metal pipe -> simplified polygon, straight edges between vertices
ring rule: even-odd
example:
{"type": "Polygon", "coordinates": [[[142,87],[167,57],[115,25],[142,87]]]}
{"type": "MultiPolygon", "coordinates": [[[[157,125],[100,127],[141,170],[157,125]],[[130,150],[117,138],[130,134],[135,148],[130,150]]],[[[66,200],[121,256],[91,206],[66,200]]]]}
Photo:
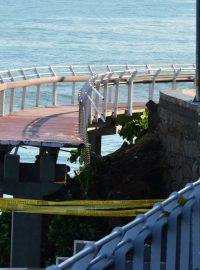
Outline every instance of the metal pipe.
{"type": "Polygon", "coordinates": [[[200,102],[200,0],[196,0],[196,97],[195,101],[200,102]]]}

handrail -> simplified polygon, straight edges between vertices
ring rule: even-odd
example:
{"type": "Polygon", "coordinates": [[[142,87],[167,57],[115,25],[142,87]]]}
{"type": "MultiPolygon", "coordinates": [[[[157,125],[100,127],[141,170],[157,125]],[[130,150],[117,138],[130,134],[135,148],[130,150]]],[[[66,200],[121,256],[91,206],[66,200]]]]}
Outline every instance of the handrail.
{"type": "Polygon", "coordinates": [[[42,78],[32,79],[28,79],[20,81],[14,81],[0,84],[0,91],[2,91],[13,88],[24,87],[36,85],[46,84],[64,82],[83,82],[87,81],[90,77],[88,76],[64,76],[62,77],[56,76],[52,77],[42,78]]]}
{"type": "Polygon", "coordinates": [[[195,71],[195,64],[155,64],[150,66],[148,65],[91,65],[83,66],[85,65],[75,66],[51,66],[35,67],[15,69],[0,71],[0,76],[4,82],[9,82],[13,80],[15,81],[27,79],[29,78],[32,79],[40,77],[49,77],[56,76],[60,77],[71,76],[92,76],[95,74],[99,74],[107,72],[114,72],[124,70],[137,70],[141,73],[148,74],[149,72],[156,71],[159,69],[171,72],[180,69],[187,71],[195,71]]]}
{"type": "MultiPolygon", "coordinates": [[[[91,78],[89,77],[91,76],[64,76],[62,77],[57,76],[53,77],[42,78],[32,79],[28,79],[20,81],[16,81],[6,82],[0,84],[0,91],[2,91],[13,88],[24,87],[43,84],[48,84],[56,82],[84,82],[91,78]]],[[[155,74],[149,75],[142,75],[138,74],[136,78],[135,83],[150,83],[155,76],[163,82],[164,81],[168,81],[166,80],[172,81],[172,75],[164,74],[162,75],[160,70],[155,70],[160,72],[159,76],[155,74]]],[[[176,75],[176,80],[179,81],[190,80],[194,80],[194,74],[179,74],[181,75],[176,75]]],[[[114,77],[114,74],[111,78],[111,82],[112,80],[116,80],[120,77],[116,75],[114,77]]],[[[125,80],[129,79],[129,75],[124,75],[123,78],[125,80]]]]}
{"type": "Polygon", "coordinates": [[[124,113],[131,116],[134,109],[134,85],[140,83],[144,84],[146,83],[150,84],[149,89],[149,95],[145,102],[149,100],[154,100],[155,88],[155,83],[168,82],[172,82],[172,89],[176,89],[176,82],[183,82],[187,81],[194,82],[195,78],[195,69],[193,65],[189,67],[185,66],[171,65],[172,66],[160,67],[151,66],[146,65],[139,68],[132,69],[130,66],[126,69],[122,71],[117,70],[112,72],[110,68],[106,73],[102,73],[92,76],[83,86],[80,92],[81,99],[79,99],[80,105],[80,110],[84,112],[84,121],[83,118],[83,114],[81,120],[86,124],[81,124],[81,134],[86,134],[88,125],[95,121],[96,123],[99,118],[104,121],[108,115],[112,115],[112,117],[117,117],[119,112],[119,103],[123,101],[125,109],[124,113]],[[128,89],[123,92],[124,93],[123,97],[127,96],[126,100],[122,100],[119,96],[119,84],[124,84],[128,86],[128,89]],[[115,92],[114,99],[112,99],[111,87],[115,86],[115,92]],[[100,102],[100,96],[103,102],[100,102]]]}
{"type": "Polygon", "coordinates": [[[83,250],[60,264],[47,267],[47,270],[65,270],[63,269],[80,270],[93,269],[92,266],[96,269],[102,270],[111,265],[112,269],[123,270],[129,265],[129,269],[146,269],[146,266],[149,265],[148,269],[163,269],[161,265],[165,265],[164,269],[175,269],[176,264],[181,267],[177,269],[199,269],[200,261],[199,255],[200,247],[200,236],[199,225],[200,217],[199,213],[200,207],[200,179],[194,183],[189,184],[181,191],[172,193],[169,198],[160,203],[155,204],[153,208],[145,214],[137,216],[135,220],[124,226],[115,228],[111,234],[92,244],[88,244],[83,250]],[[152,250],[147,259],[143,251],[148,249],[152,250]],[[132,259],[128,259],[126,255],[132,252],[132,259]],[[144,239],[151,237],[148,242],[144,239]]]}
{"type": "Polygon", "coordinates": [[[78,104],[77,93],[81,86],[81,82],[86,82],[82,88],[82,93],[81,95],[82,101],[86,96],[87,102],[81,104],[84,108],[84,117],[86,117],[81,125],[86,130],[87,126],[94,121],[98,121],[99,118],[104,121],[108,114],[117,117],[119,110],[119,103],[124,101],[125,111],[126,115],[132,115],[133,107],[133,101],[135,101],[134,90],[134,85],[139,84],[149,84],[149,97],[143,101],[148,101],[148,99],[154,99],[155,88],[158,83],[172,83],[172,89],[176,89],[176,82],[195,82],[195,64],[163,64],[161,65],[99,65],[77,66],[50,66],[13,69],[5,71],[0,71],[0,116],[10,113],[17,110],[23,110],[27,108],[26,104],[28,103],[27,97],[30,89],[30,92],[35,93],[35,102],[33,102],[33,93],[31,103],[33,107],[46,106],[46,104],[41,102],[41,88],[46,85],[49,86],[44,88],[45,92],[45,98],[49,95],[49,102],[50,106],[58,106],[57,89],[59,84],[66,83],[66,86],[71,85],[64,92],[70,96],[71,101],[66,101],[66,104],[78,104]],[[19,99],[16,109],[15,95],[18,88],[22,88],[21,100],[19,99]],[[127,85],[128,89],[123,93],[123,100],[120,96],[120,90],[123,86],[127,85]],[[35,90],[31,89],[32,86],[36,86],[35,90]],[[10,94],[6,95],[6,91],[10,91],[10,94]],[[69,91],[71,87],[71,94],[69,91]]]}

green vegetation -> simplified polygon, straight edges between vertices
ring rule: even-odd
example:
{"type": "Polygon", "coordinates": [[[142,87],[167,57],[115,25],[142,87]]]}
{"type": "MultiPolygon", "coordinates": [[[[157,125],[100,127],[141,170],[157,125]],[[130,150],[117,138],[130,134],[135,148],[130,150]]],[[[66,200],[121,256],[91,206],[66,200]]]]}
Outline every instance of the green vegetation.
{"type": "Polygon", "coordinates": [[[68,160],[72,163],[74,163],[78,162],[80,156],[80,152],[79,149],[72,149],[70,152],[70,156],[68,160]]]}
{"type": "Polygon", "coordinates": [[[123,125],[121,130],[119,133],[119,134],[122,138],[127,140],[130,144],[133,144],[136,138],[137,138],[147,129],[148,125],[148,112],[146,111],[144,111],[139,117],[138,119],[134,119],[129,122],[127,122],[123,125]]]}
{"type": "Polygon", "coordinates": [[[73,243],[75,239],[80,240],[86,240],[93,241],[98,239],[100,235],[100,229],[101,221],[100,224],[98,219],[93,217],[79,217],[59,216],[55,216],[49,226],[49,230],[48,235],[49,240],[55,244],[56,252],[55,256],[72,256],[73,252],[73,243]]]}

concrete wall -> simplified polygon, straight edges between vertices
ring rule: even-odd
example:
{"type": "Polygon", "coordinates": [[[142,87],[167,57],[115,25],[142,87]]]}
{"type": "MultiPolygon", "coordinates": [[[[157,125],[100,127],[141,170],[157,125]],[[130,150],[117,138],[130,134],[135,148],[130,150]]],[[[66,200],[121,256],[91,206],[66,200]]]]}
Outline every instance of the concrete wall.
{"type": "Polygon", "coordinates": [[[187,183],[197,180],[200,175],[200,104],[194,103],[193,100],[195,94],[194,90],[189,90],[176,90],[164,91],[161,93],[159,105],[159,115],[160,119],[159,128],[159,136],[160,136],[166,169],[164,173],[164,182],[167,183],[166,190],[171,190],[178,189],[187,183]]]}

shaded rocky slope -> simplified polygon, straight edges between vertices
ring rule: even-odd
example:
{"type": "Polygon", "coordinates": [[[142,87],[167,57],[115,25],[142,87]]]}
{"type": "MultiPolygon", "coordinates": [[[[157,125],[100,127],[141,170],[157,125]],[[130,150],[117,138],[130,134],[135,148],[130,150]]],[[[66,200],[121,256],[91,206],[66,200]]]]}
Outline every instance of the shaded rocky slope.
{"type": "Polygon", "coordinates": [[[133,145],[127,145],[125,142],[119,150],[112,154],[101,158],[97,164],[94,176],[95,182],[94,189],[91,195],[95,198],[108,199],[131,199],[154,198],[162,197],[163,195],[161,179],[162,179],[163,163],[160,150],[160,143],[156,134],[152,133],[147,133],[133,145]]]}

